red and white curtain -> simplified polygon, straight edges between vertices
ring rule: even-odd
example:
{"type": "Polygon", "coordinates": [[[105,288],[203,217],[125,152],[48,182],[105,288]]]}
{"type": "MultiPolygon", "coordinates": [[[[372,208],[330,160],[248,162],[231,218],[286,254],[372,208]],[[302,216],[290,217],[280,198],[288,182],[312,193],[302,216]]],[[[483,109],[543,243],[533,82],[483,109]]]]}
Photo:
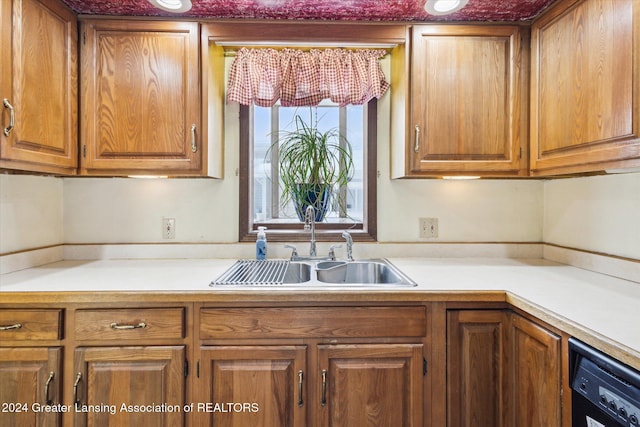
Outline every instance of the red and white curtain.
{"type": "Polygon", "coordinates": [[[337,49],[315,49],[308,51],[293,49],[252,49],[242,48],[237,53],[231,66],[227,89],[227,102],[237,102],[244,105],[254,104],[263,107],[273,106],[279,99],[282,106],[310,106],[317,105],[324,99],[328,99],[342,106],[350,104],[358,105],[363,104],[374,98],[380,98],[389,87],[379,62],[386,52],[380,49],[361,49],[357,50],[337,49]]]}

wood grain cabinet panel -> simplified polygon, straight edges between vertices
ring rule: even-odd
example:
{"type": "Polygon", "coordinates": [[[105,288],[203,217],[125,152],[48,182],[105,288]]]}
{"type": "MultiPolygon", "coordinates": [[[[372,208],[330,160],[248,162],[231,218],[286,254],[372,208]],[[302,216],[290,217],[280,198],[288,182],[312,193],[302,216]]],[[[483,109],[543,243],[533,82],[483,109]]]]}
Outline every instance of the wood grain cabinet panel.
{"type": "Polygon", "coordinates": [[[536,426],[561,427],[561,415],[560,337],[528,319],[506,310],[449,310],[447,316],[447,425],[451,427],[472,426],[536,426]]]}
{"type": "Polygon", "coordinates": [[[19,348],[0,348],[0,403],[13,406],[0,409],[0,426],[25,426],[33,427],[56,426],[61,425],[61,414],[57,412],[46,412],[47,407],[51,405],[57,405],[61,404],[62,360],[62,351],[60,347],[23,347],[19,348]],[[41,411],[33,410],[41,407],[41,411]]]}
{"type": "Polygon", "coordinates": [[[485,426],[506,427],[510,426],[506,415],[509,385],[507,381],[509,373],[505,363],[508,359],[508,312],[499,310],[456,310],[447,312],[447,425],[465,427],[485,426]]]}
{"type": "Polygon", "coordinates": [[[75,350],[74,389],[73,401],[77,403],[78,410],[74,414],[74,426],[104,426],[171,427],[184,425],[184,411],[186,382],[185,375],[185,346],[146,346],[144,347],[80,347],[75,350]],[[82,410],[83,405],[101,408],[97,411],[82,410]]]}
{"type": "Polygon", "coordinates": [[[317,426],[348,427],[373,425],[378,426],[417,427],[423,424],[423,355],[423,346],[419,344],[355,344],[351,345],[318,345],[320,380],[319,389],[321,409],[318,413],[317,426]]]}
{"type": "Polygon", "coordinates": [[[0,48],[0,99],[2,111],[0,137],[0,168],[71,175],[76,173],[78,140],[77,123],[77,21],[74,13],[61,2],[54,0],[2,0],[0,7],[0,30],[3,42],[0,48]],[[12,115],[14,124],[10,132],[4,132],[11,127],[12,115]]]}
{"type": "Polygon", "coordinates": [[[93,309],[76,311],[74,325],[76,340],[115,340],[120,341],[148,339],[182,339],[185,335],[185,308],[145,308],[143,309],[93,309]]]}
{"type": "Polygon", "coordinates": [[[407,176],[456,175],[526,175],[526,161],[521,161],[521,156],[526,155],[526,128],[521,121],[525,115],[522,70],[522,43],[520,29],[514,26],[455,26],[414,25],[412,29],[410,71],[410,112],[406,150],[407,176]]]}
{"type": "Polygon", "coordinates": [[[196,414],[198,425],[234,426],[257,425],[268,427],[295,426],[422,426],[425,382],[423,367],[427,326],[426,306],[346,306],[342,307],[271,307],[201,308],[199,312],[200,340],[199,360],[200,374],[196,388],[202,394],[199,401],[214,402],[228,401],[258,403],[259,413],[225,414],[196,414]]]}
{"type": "Polygon", "coordinates": [[[561,387],[560,364],[560,337],[550,332],[529,320],[514,314],[511,320],[512,345],[514,370],[511,376],[511,382],[513,389],[513,421],[509,424],[525,427],[537,427],[542,426],[561,427],[561,387]]]}
{"type": "Polygon", "coordinates": [[[209,402],[212,406],[195,413],[198,418],[196,424],[200,426],[217,426],[221,427],[250,426],[302,427],[306,425],[305,415],[307,408],[313,403],[308,401],[308,373],[306,363],[306,346],[283,345],[277,346],[205,346],[201,348],[200,376],[209,386],[198,386],[201,395],[198,402],[209,402]],[[231,402],[236,405],[235,409],[221,406],[231,402]]]}
{"type": "Polygon", "coordinates": [[[640,166],[640,33],[640,3],[634,0],[565,0],[560,2],[532,25],[531,169],[533,175],[548,175],[640,166]]]}
{"type": "Polygon", "coordinates": [[[201,171],[203,151],[200,129],[199,24],[194,22],[126,21],[88,20],[82,22],[81,62],[83,78],[81,82],[82,110],[81,124],[82,134],[81,173],[96,175],[141,174],[148,173],[170,175],[199,175],[201,171]]]}
{"type": "Polygon", "coordinates": [[[62,310],[56,309],[4,309],[0,311],[0,339],[7,340],[56,340],[62,338],[62,310]]]}
{"type": "Polygon", "coordinates": [[[353,338],[382,337],[423,337],[426,333],[426,312],[424,307],[288,307],[284,308],[231,308],[209,309],[201,309],[200,334],[201,339],[266,338],[295,338],[299,337],[312,338],[340,337],[353,338]]]}

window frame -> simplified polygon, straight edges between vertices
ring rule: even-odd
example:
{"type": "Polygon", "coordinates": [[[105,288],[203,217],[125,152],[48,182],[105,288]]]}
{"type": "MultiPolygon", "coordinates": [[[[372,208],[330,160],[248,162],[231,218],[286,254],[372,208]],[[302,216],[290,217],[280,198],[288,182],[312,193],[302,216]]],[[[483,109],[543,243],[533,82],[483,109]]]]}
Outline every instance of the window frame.
{"type": "MultiPolygon", "coordinates": [[[[365,157],[364,174],[363,178],[365,182],[363,222],[351,224],[346,228],[344,224],[326,223],[316,223],[316,241],[342,241],[341,234],[347,228],[355,241],[377,241],[377,100],[373,99],[366,104],[365,112],[366,120],[366,128],[364,145],[365,157]]],[[[257,234],[257,224],[253,222],[252,207],[252,189],[253,151],[250,106],[240,105],[239,116],[239,242],[250,242],[255,241],[257,234]]],[[[302,223],[264,223],[259,223],[268,227],[268,240],[276,242],[293,242],[309,240],[309,231],[304,231],[302,223]]]]}

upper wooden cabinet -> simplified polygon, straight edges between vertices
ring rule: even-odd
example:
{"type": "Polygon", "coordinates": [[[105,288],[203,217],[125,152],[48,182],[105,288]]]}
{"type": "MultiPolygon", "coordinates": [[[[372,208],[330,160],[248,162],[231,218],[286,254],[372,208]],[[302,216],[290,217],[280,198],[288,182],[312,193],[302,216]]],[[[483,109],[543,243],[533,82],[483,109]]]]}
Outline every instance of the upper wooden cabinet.
{"type": "Polygon", "coordinates": [[[517,26],[417,25],[412,28],[410,56],[409,110],[407,120],[405,152],[405,176],[478,175],[484,176],[527,175],[526,162],[520,158],[526,155],[526,134],[524,100],[522,65],[523,60],[521,32],[517,26]]]}
{"type": "Polygon", "coordinates": [[[596,171],[606,169],[640,166],[640,48],[640,2],[632,0],[566,0],[560,2],[533,24],[532,31],[531,149],[531,171],[533,175],[547,175],[596,171]]]}
{"type": "Polygon", "coordinates": [[[87,20],[82,22],[81,35],[81,164],[81,173],[91,175],[121,175],[144,174],[177,175],[201,175],[204,157],[201,130],[201,110],[199,58],[199,24],[191,22],[87,20]]]}
{"type": "Polygon", "coordinates": [[[0,168],[59,174],[75,174],[78,160],[77,155],[78,138],[77,127],[77,22],[74,14],[57,0],[2,0],[0,7],[0,100],[2,107],[0,138],[0,168]]]}

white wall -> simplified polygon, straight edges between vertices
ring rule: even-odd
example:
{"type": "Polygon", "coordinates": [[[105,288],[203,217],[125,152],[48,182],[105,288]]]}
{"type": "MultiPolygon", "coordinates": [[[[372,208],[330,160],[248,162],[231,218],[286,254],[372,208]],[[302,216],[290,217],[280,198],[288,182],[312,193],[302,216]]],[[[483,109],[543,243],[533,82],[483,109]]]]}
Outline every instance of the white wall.
{"type": "MultiPolygon", "coordinates": [[[[238,227],[237,179],[232,180],[235,184],[233,189],[228,182],[205,179],[190,179],[156,180],[90,178],[86,179],[65,179],[64,216],[65,243],[109,243],[190,242],[222,243],[237,241],[238,227]],[[163,217],[176,218],[176,240],[162,240],[161,227],[163,217]]],[[[492,181],[454,182],[437,180],[403,181],[392,181],[387,178],[379,178],[378,241],[385,242],[439,241],[484,242],[540,242],[542,237],[542,183],[538,181],[492,181]],[[418,221],[419,217],[439,217],[440,238],[428,240],[418,238],[418,221]]]]}
{"type": "Polygon", "coordinates": [[[563,179],[546,181],[544,188],[544,242],[636,259],[640,259],[640,173],[624,174],[563,179]]]}
{"type": "Polygon", "coordinates": [[[378,238],[382,242],[430,241],[461,242],[540,242],[542,238],[543,187],[541,181],[525,180],[488,180],[466,181],[424,180],[397,180],[379,179],[378,214],[378,238]],[[418,233],[418,219],[422,217],[435,217],[439,219],[439,237],[435,239],[420,239],[418,233]]]}
{"type": "Polygon", "coordinates": [[[202,179],[180,179],[86,178],[65,178],[64,217],[65,243],[156,243],[195,242],[220,243],[237,241],[238,232],[237,221],[237,179],[222,180],[202,179]],[[164,240],[162,231],[162,217],[175,218],[175,240],[164,240]]]}
{"type": "Polygon", "coordinates": [[[63,180],[58,178],[20,175],[4,175],[0,176],[0,254],[53,245],[63,244],[63,180]]]}

